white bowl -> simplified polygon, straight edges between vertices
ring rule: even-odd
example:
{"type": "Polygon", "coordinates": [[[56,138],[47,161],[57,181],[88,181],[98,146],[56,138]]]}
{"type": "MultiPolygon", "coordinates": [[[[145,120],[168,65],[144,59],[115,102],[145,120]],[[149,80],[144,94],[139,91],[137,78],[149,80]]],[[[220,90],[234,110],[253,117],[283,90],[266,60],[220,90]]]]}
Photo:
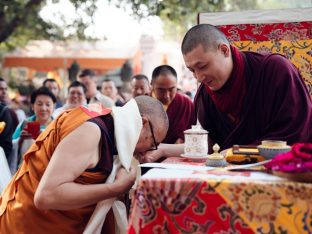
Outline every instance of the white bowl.
{"type": "Polygon", "coordinates": [[[260,155],[261,155],[266,159],[271,159],[275,157],[277,155],[283,153],[289,152],[291,149],[291,147],[289,146],[285,146],[280,148],[276,148],[270,147],[260,145],[256,147],[258,148],[260,155]]]}
{"type": "Polygon", "coordinates": [[[287,143],[286,141],[274,140],[264,140],[262,141],[261,142],[261,146],[271,148],[283,148],[287,147],[287,143]]]}

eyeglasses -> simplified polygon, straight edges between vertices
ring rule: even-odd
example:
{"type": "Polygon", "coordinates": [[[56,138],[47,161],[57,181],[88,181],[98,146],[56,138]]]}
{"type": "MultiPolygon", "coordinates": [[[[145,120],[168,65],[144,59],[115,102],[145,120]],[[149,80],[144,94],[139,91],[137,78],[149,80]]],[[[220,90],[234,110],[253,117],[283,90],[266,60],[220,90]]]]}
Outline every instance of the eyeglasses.
{"type": "Polygon", "coordinates": [[[154,144],[154,146],[148,150],[146,151],[150,151],[157,150],[158,149],[157,145],[158,145],[156,141],[155,136],[154,134],[152,125],[150,121],[148,119],[148,121],[152,135],[153,140],[154,144]]]}

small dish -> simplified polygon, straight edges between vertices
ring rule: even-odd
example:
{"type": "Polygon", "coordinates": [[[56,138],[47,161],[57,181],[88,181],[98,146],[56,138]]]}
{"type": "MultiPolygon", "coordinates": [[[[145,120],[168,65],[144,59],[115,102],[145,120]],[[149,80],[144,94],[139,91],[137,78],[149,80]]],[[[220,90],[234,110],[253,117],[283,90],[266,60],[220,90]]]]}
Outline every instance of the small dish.
{"type": "Polygon", "coordinates": [[[181,157],[189,159],[207,159],[208,158],[208,154],[206,155],[192,156],[184,154],[181,154],[181,157]]]}
{"type": "Polygon", "coordinates": [[[266,159],[271,159],[275,157],[277,155],[283,153],[289,152],[291,149],[291,147],[286,145],[287,146],[275,148],[271,147],[263,146],[264,145],[260,145],[256,147],[258,148],[260,155],[261,155],[266,159]]]}
{"type": "Polygon", "coordinates": [[[264,140],[262,141],[261,142],[261,146],[269,148],[282,148],[287,147],[287,143],[286,141],[274,140],[264,140]]]}

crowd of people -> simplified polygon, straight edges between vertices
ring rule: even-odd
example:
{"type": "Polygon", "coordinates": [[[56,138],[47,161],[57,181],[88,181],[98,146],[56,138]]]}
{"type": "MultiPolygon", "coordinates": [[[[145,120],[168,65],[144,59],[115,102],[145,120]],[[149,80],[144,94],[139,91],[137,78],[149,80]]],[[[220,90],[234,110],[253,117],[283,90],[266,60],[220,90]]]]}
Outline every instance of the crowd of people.
{"type": "MultiPolygon", "coordinates": [[[[85,69],[81,71],[76,80],[71,82],[67,91],[67,96],[63,102],[60,96],[60,85],[53,78],[48,78],[43,81],[42,86],[32,92],[30,96],[30,116],[27,116],[24,111],[19,108],[11,108],[9,104],[13,101],[9,99],[7,91],[8,87],[6,81],[0,77],[1,97],[1,103],[8,106],[8,110],[11,117],[9,122],[6,118],[1,121],[6,122],[6,131],[1,136],[6,138],[1,144],[8,159],[11,153],[12,143],[16,142],[19,147],[14,153],[18,152],[18,161],[22,161],[22,156],[34,141],[40,132],[44,131],[51,121],[55,119],[66,110],[91,103],[101,103],[104,107],[109,108],[116,106],[121,107],[127,102],[119,92],[113,80],[109,79],[104,79],[98,88],[95,72],[90,69],[85,69]],[[19,112],[23,112],[23,116],[18,118],[19,112]],[[32,131],[39,131],[33,134],[32,131]],[[12,137],[12,142],[9,141],[12,137]]],[[[137,74],[132,77],[131,84],[131,94],[133,98],[142,95],[151,96],[161,102],[169,117],[170,125],[168,134],[162,142],[165,143],[183,143],[184,136],[183,131],[190,128],[192,124],[195,124],[194,106],[190,97],[178,91],[177,84],[177,74],[174,68],[168,65],[160,65],[154,69],[151,80],[146,76],[142,74],[137,74]]]]}
{"type": "MultiPolygon", "coordinates": [[[[57,233],[82,233],[98,203],[103,200],[107,200],[106,206],[114,206],[114,198],[127,192],[135,181],[136,169],[131,164],[133,154],[142,162],[155,162],[163,157],[178,156],[183,153],[184,132],[196,123],[197,118],[202,127],[209,132],[209,147],[216,141],[223,151],[235,144],[250,145],[258,144],[265,139],[284,140],[291,145],[297,142],[312,142],[312,105],[311,98],[298,70],[291,62],[281,55],[239,51],[231,45],[225,35],[214,26],[205,24],[192,27],[186,34],[181,47],[185,64],[201,84],[194,99],[178,91],[176,70],[170,65],[159,65],[154,69],[150,78],[143,74],[133,75],[131,82],[133,99],[125,101],[119,93],[113,80],[104,80],[98,90],[94,72],[89,69],[82,70],[75,81],[70,84],[65,104],[60,102],[58,83],[52,79],[45,80],[42,86],[31,93],[31,107],[34,114],[23,120],[18,120],[16,112],[7,107],[6,83],[4,79],[0,79],[0,121],[6,121],[7,128],[0,134],[2,147],[9,159],[13,141],[17,141],[20,148],[26,139],[32,138],[36,143],[29,146],[19,161],[19,168],[0,198],[0,233],[13,233],[26,232],[39,233],[50,228],[53,222],[53,231],[57,233]],[[20,220],[12,217],[28,217],[32,222],[20,220]],[[33,122],[38,122],[37,131],[33,130],[34,126],[33,122]]],[[[108,234],[112,224],[104,222],[104,228],[108,234]]]]}

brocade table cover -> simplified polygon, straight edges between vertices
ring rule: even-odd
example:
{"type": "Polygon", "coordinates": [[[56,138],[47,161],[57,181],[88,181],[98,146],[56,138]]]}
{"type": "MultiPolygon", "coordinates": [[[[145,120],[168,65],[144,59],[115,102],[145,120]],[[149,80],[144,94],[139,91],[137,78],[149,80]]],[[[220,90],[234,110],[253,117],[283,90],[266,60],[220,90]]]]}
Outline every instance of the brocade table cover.
{"type": "MultiPolygon", "coordinates": [[[[128,234],[143,233],[182,233],[282,233],[312,233],[312,184],[294,182],[259,171],[228,171],[222,170],[200,171],[165,169],[150,169],[141,179],[135,192],[132,202],[132,210],[128,230],[128,234]]],[[[186,163],[188,159],[171,158],[169,162],[186,163]]]]}

